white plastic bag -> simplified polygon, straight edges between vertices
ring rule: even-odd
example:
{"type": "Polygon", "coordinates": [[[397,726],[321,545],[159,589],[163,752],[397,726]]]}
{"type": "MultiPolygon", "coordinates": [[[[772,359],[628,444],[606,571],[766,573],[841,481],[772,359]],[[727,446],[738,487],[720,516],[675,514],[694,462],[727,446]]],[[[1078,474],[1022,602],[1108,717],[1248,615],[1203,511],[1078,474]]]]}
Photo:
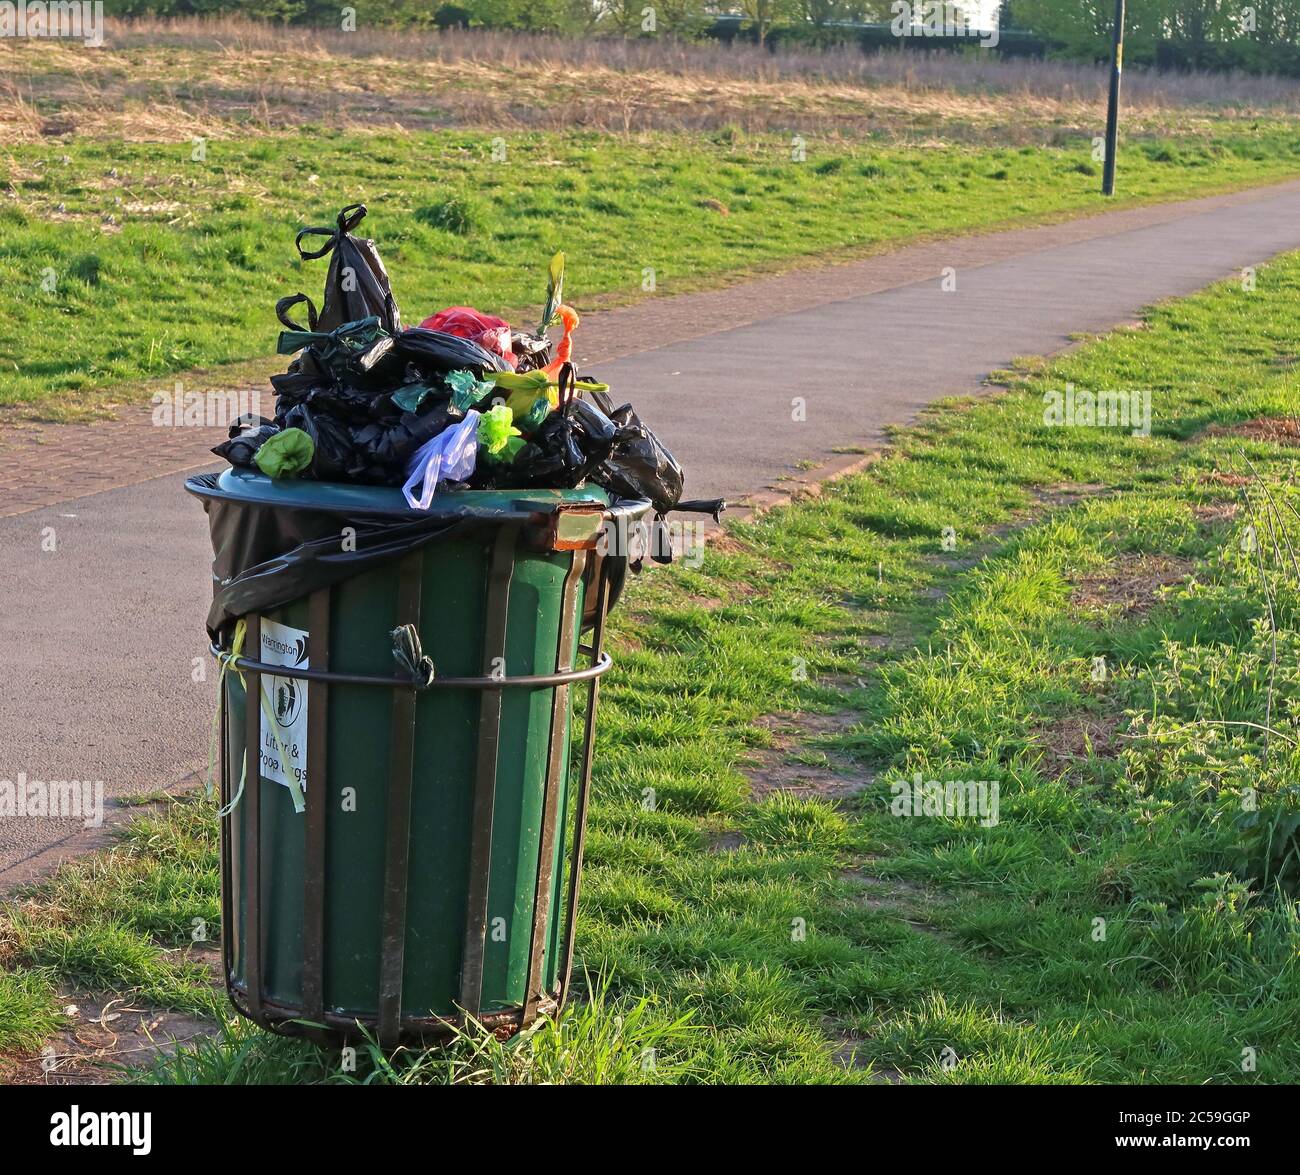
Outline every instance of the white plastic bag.
{"type": "Polygon", "coordinates": [[[468,410],[463,421],[445,430],[420,447],[415,453],[407,467],[408,478],[403,487],[404,496],[412,509],[429,509],[439,482],[448,480],[465,481],[474,473],[477,453],[479,412],[468,410]],[[421,492],[418,499],[413,495],[412,489],[421,484],[421,492]]]}

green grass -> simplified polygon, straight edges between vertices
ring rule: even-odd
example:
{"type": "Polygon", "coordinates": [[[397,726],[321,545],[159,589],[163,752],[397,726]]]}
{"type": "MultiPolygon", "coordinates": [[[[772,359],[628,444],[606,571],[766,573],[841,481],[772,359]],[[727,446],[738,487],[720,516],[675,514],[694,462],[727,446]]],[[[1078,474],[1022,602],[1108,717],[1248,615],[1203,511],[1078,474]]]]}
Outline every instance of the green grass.
{"type": "MultiPolygon", "coordinates": [[[[291,241],[298,226],[328,224],[344,204],[364,200],[373,211],[362,230],[376,236],[408,323],[449,304],[471,302],[486,310],[537,313],[550,252],[563,247],[569,255],[568,294],[580,308],[640,298],[651,269],[656,294],[677,293],[813,258],[845,257],[921,237],[1102,209],[1089,140],[1080,137],[1058,147],[895,146],[864,140],[808,140],[803,162],[792,160],[792,138],[783,135],[523,133],[507,136],[505,162],[491,162],[493,135],[465,130],[365,135],[304,126],[300,133],[209,140],[202,161],[192,160],[192,144],[87,140],[13,145],[0,160],[0,307],[8,328],[0,344],[0,404],[44,402],[51,412],[145,396],[139,382],[274,354],[276,299],[301,289],[318,299],[327,262],[300,262],[291,241]]],[[[1300,173],[1300,144],[1290,123],[1203,121],[1195,135],[1128,143],[1120,170],[1123,199],[1143,202],[1260,183],[1300,173]]]]}
{"type": "Polygon", "coordinates": [[[210,812],[194,803],[170,803],[164,812],[137,816],[124,831],[122,843],[111,852],[88,855],[60,868],[55,887],[43,886],[8,903],[0,920],[0,1009],[0,1050],[32,1049],[34,1040],[53,1031],[61,1021],[56,993],[59,985],[86,992],[129,991],[151,1005],[213,1016],[220,1006],[207,969],[188,955],[198,925],[206,925],[208,946],[218,938],[220,922],[219,884],[215,873],[216,829],[210,812]]]}
{"type": "Polygon", "coordinates": [[[16,971],[0,970],[0,1052],[33,1052],[56,1030],[61,1020],[53,989],[45,976],[28,969],[16,971]]]}
{"type": "MultiPolygon", "coordinates": [[[[1254,293],[1229,283],[1153,311],[1145,328],[1119,331],[1051,364],[1025,364],[1004,393],[931,411],[867,472],[828,486],[820,498],[741,525],[693,571],[683,567],[635,580],[615,624],[616,669],[604,689],[578,956],[597,981],[567,1019],[503,1051],[474,1033],[445,1054],[362,1055],[355,1074],[312,1046],[237,1027],[135,1078],[162,1081],[534,1081],[1038,1083],[1295,1083],[1299,1078],[1300,727],[1294,701],[1300,669],[1300,488],[1293,479],[1294,449],[1205,429],[1293,411],[1300,254],[1261,269],[1254,293]],[[1077,390],[1150,389],[1153,433],[1045,426],[1043,395],[1070,380],[1077,390]],[[997,783],[998,822],[955,813],[895,815],[893,784],[921,779],[997,783]],[[840,793],[779,789],[755,804],[744,770],[777,760],[840,793]],[[798,715],[793,739],[760,718],[798,715]],[[648,1046],[663,1062],[647,1070],[637,1061],[648,1046]]],[[[184,940],[192,911],[216,919],[211,808],[192,800],[144,821],[116,857],[64,871],[32,907],[0,924],[0,960],[30,1022],[41,1005],[33,974],[147,991],[156,1001],[193,1009],[198,992],[166,949],[184,940]]]]}
{"type": "MultiPolygon", "coordinates": [[[[219,1032],[154,1063],[145,1074],[151,1083],[170,1085],[219,1084],[351,1084],[386,1085],[539,1084],[630,1085],[682,1080],[689,1072],[683,1045],[697,1031],[686,1014],[673,1018],[662,1016],[650,998],[614,1002],[607,998],[608,983],[596,983],[588,1001],[570,1008],[557,1020],[543,1020],[506,1042],[474,1023],[443,1048],[425,1051],[402,1048],[388,1054],[369,1038],[357,1049],[356,1067],[341,1063],[339,1054],[261,1032],[242,1021],[223,1022],[219,1032]]],[[[127,1068],[122,1074],[129,1079],[142,1075],[127,1068]]]]}

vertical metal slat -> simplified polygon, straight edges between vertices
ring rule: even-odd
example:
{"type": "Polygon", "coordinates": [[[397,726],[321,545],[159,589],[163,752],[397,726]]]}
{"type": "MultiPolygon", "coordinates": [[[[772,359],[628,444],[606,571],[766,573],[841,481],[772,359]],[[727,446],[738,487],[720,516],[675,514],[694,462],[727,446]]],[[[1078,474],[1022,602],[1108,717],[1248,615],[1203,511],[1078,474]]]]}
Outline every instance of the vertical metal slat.
{"type": "MultiPolygon", "coordinates": [[[[542,995],[542,976],[545,951],[545,934],[551,910],[551,884],[560,792],[560,777],[568,757],[566,730],[568,686],[559,685],[554,687],[548,748],[548,761],[543,799],[527,986],[522,1022],[524,1026],[536,1019],[542,995]]],[[[556,661],[557,671],[568,671],[572,666],[576,618],[575,589],[585,567],[587,556],[586,550],[575,550],[571,564],[564,580],[556,661]]]]}
{"type": "MultiPolygon", "coordinates": [[[[596,677],[590,681],[585,719],[579,782],[575,808],[574,837],[571,854],[561,966],[558,972],[559,988],[558,1000],[561,1007],[567,998],[571,977],[574,953],[574,942],[585,839],[587,811],[591,781],[596,714],[600,679],[596,677]]],[[[594,665],[602,653],[605,621],[608,606],[609,584],[606,564],[602,562],[597,594],[597,609],[591,644],[591,659],[594,665]]]]}
{"type": "MultiPolygon", "coordinates": [[[[475,789],[472,810],[465,935],[462,958],[460,1003],[463,1010],[475,1016],[481,1011],[482,988],[491,869],[491,854],[502,699],[502,689],[485,688],[481,693],[475,789]]],[[[506,644],[509,595],[519,531],[512,526],[501,529],[493,546],[487,591],[482,675],[489,676],[503,673],[506,644]]]]}
{"type": "MultiPolygon", "coordinates": [[[[409,864],[411,795],[417,691],[410,688],[394,689],[387,812],[386,862],[384,885],[378,1030],[381,1047],[395,1049],[399,1039],[404,963],[409,864]]],[[[401,560],[398,576],[397,624],[410,623],[419,630],[423,552],[419,550],[401,560]]]]}
{"type": "MultiPolygon", "coordinates": [[[[261,830],[260,747],[261,741],[260,700],[261,682],[259,674],[246,670],[243,675],[246,686],[245,703],[246,744],[245,749],[245,794],[241,802],[245,832],[242,848],[244,853],[245,971],[250,1011],[255,1018],[261,1015],[263,996],[262,992],[263,932],[261,913],[261,830]]],[[[245,649],[260,660],[260,618],[251,613],[246,619],[245,649]]]]}
{"type": "Polygon", "coordinates": [[[223,674],[219,683],[220,743],[220,768],[219,797],[220,811],[227,813],[221,817],[221,945],[224,977],[228,993],[231,987],[232,968],[235,960],[235,926],[231,865],[234,858],[233,815],[227,811],[231,799],[230,764],[230,719],[228,695],[231,673],[223,674]]]}
{"type": "MultiPolygon", "coordinates": [[[[325,865],[325,844],[328,801],[327,786],[328,773],[327,742],[329,696],[329,682],[313,681],[308,688],[307,744],[308,771],[304,786],[306,804],[302,943],[303,947],[302,987],[304,1011],[307,1019],[321,1022],[324,1008],[323,940],[324,935],[325,865]]],[[[325,588],[313,592],[309,599],[309,663],[313,669],[329,670],[331,590],[325,588]]]]}

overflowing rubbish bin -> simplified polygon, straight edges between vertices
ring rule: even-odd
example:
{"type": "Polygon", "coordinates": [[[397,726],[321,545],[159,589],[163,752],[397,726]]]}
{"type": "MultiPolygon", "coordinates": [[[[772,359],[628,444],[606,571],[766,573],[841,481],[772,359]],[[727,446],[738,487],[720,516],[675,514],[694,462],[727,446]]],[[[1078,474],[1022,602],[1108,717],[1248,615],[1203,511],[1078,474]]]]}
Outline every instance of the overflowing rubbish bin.
{"type": "MultiPolygon", "coordinates": [[[[324,535],[341,545],[347,528],[363,524],[359,547],[337,553],[346,574],[271,608],[259,602],[216,650],[222,657],[223,952],[229,996],[241,1013],[270,1029],[351,1036],[369,1030],[386,1046],[439,1037],[461,1022],[465,1011],[490,1027],[519,1027],[563,1005],[571,966],[599,677],[611,664],[602,647],[603,620],[627,567],[609,539],[645,518],[650,502],[616,503],[596,488],[527,494],[476,490],[438,497],[412,533],[408,510],[397,491],[271,479],[235,471],[191,478],[187,487],[206,503],[217,548],[217,579],[239,580],[232,562],[250,552],[221,542],[235,535],[292,552],[317,542],[314,557],[329,562],[324,535]],[[574,687],[586,694],[580,732],[570,730],[574,687]]],[[[267,581],[287,573],[279,565],[266,570],[267,581]]],[[[242,589],[254,600],[266,582],[242,589]]]]}
{"type": "Polygon", "coordinates": [[[207,512],[215,557],[207,632],[221,668],[219,726],[224,968],[229,996],[240,1013],[273,1030],[331,1039],[371,1035],[385,1047],[444,1038],[471,1018],[498,1031],[514,1030],[562,1007],[571,975],[599,679],[612,665],[603,645],[605,617],[642,554],[672,559],[648,523],[675,509],[718,513],[724,502],[682,502],[684,471],[628,403],[615,408],[607,385],[578,371],[572,356],[578,313],[562,303],[564,255],[550,262],[540,326],[529,332],[467,306],[451,306],[405,330],[375,245],[351,235],[367,211],[355,204],[328,227],[300,230],[296,244],[304,260],[330,256],[321,309],[302,293],[279,301],[280,352],[295,355],[286,374],[274,377],[276,415],[240,417],[216,451],[232,468],[186,481],[207,512]],[[574,730],[574,693],[582,694],[581,729],[574,730]]]}

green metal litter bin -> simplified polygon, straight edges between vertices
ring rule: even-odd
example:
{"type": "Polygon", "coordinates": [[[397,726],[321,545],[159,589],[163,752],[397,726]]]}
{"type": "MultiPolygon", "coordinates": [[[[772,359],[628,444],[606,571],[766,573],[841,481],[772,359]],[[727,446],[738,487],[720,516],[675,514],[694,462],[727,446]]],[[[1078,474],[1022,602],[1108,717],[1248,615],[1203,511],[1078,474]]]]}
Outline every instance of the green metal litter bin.
{"type": "MultiPolygon", "coordinates": [[[[571,968],[598,680],[610,664],[601,639],[618,557],[604,543],[612,522],[644,519],[649,503],[612,503],[595,488],[563,491],[470,491],[440,495],[427,516],[478,521],[272,608],[244,615],[236,650],[229,631],[213,647],[224,662],[221,714],[223,960],[229,997],[243,1015],[272,1030],[335,1039],[373,1033],[385,1047],[446,1037],[468,1013],[492,1028],[515,1029],[563,1006],[571,968]],[[581,732],[571,730],[571,687],[589,686],[581,732]],[[415,653],[395,661],[394,638],[405,631],[415,653]]],[[[341,523],[361,506],[397,509],[396,491],[228,474],[207,481],[200,496],[250,510],[309,510],[336,514],[341,523]]]]}

